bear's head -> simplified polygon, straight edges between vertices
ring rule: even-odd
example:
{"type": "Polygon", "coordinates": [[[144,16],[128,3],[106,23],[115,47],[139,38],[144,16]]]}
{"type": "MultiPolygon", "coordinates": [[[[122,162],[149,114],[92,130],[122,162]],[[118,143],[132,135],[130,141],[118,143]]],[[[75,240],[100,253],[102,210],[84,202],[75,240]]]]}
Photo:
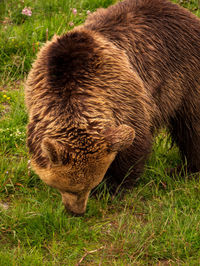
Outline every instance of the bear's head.
{"type": "Polygon", "coordinates": [[[69,137],[67,142],[64,143],[55,138],[45,137],[42,141],[41,145],[42,155],[46,160],[47,163],[45,167],[41,167],[33,157],[31,162],[34,169],[43,181],[47,184],[58,189],[62,196],[62,200],[67,210],[75,214],[80,215],[85,212],[88,199],[91,190],[101,182],[104,176],[115,157],[117,152],[125,149],[132,144],[135,134],[134,129],[126,125],[121,125],[116,127],[107,129],[103,134],[92,135],[81,131],[76,130],[70,133],[73,137],[69,137]]]}

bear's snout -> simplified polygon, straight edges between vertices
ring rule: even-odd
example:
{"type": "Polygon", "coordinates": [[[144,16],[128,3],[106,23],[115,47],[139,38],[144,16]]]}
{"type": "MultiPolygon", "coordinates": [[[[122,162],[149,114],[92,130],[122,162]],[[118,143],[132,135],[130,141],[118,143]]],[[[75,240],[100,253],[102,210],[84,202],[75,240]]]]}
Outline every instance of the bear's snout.
{"type": "Polygon", "coordinates": [[[62,201],[65,207],[66,211],[70,213],[74,216],[83,216],[86,210],[86,207],[88,199],[90,192],[91,191],[86,191],[88,192],[77,193],[77,194],[69,192],[61,192],[62,197],[62,201]]]}

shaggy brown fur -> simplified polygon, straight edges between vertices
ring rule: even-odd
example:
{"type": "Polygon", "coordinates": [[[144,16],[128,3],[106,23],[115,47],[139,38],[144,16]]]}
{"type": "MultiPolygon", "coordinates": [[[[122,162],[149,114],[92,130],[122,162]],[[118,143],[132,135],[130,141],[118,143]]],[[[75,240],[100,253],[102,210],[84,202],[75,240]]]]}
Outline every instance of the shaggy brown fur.
{"type": "Polygon", "coordinates": [[[200,171],[200,155],[199,151],[200,139],[200,20],[188,11],[166,0],[127,0],[105,9],[101,9],[89,16],[84,25],[80,26],[60,37],[56,36],[42,48],[28,77],[26,89],[26,102],[29,113],[28,138],[28,144],[34,169],[46,183],[58,188],[62,195],[65,206],[70,210],[76,213],[84,213],[90,190],[100,183],[106,172],[110,174],[113,183],[118,184],[122,181],[127,172],[132,169],[126,181],[130,184],[142,173],[145,161],[151,150],[152,140],[154,132],[164,125],[168,127],[182,154],[187,159],[189,169],[194,172],[200,171]]]}

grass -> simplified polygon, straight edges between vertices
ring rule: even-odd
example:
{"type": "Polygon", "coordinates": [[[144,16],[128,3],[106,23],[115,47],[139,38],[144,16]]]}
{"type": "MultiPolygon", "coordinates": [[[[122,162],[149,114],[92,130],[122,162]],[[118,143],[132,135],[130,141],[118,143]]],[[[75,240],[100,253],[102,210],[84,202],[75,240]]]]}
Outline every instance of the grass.
{"type": "MultiPolygon", "coordinates": [[[[72,217],[64,212],[59,193],[41,182],[28,165],[28,155],[25,143],[25,133],[27,121],[27,116],[24,104],[23,81],[40,46],[55,34],[60,34],[72,28],[72,21],[76,26],[84,21],[88,10],[93,11],[98,7],[105,7],[111,4],[113,0],[93,0],[69,1],[59,0],[23,1],[5,0],[0,2],[0,148],[0,265],[124,265],[200,265],[200,183],[199,178],[175,175],[171,179],[166,173],[166,169],[174,167],[181,161],[177,148],[172,146],[169,138],[164,131],[156,138],[152,155],[146,167],[146,171],[134,188],[123,197],[120,194],[113,198],[103,183],[97,195],[90,198],[85,217],[72,217]],[[32,16],[26,17],[20,13],[25,6],[32,8],[32,16]],[[75,16],[70,8],[76,8],[79,13],[75,16]]],[[[200,16],[197,1],[178,1],[183,5],[200,16]]]]}

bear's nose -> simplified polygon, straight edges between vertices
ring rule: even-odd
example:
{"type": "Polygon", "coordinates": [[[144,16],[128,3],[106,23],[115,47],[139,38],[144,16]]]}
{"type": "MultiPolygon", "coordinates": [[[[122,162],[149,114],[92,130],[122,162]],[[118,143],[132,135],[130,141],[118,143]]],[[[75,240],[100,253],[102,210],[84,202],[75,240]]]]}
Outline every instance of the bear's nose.
{"type": "Polygon", "coordinates": [[[83,217],[85,213],[86,212],[80,213],[76,213],[70,210],[65,206],[65,212],[71,215],[71,216],[78,217],[83,217]]]}

